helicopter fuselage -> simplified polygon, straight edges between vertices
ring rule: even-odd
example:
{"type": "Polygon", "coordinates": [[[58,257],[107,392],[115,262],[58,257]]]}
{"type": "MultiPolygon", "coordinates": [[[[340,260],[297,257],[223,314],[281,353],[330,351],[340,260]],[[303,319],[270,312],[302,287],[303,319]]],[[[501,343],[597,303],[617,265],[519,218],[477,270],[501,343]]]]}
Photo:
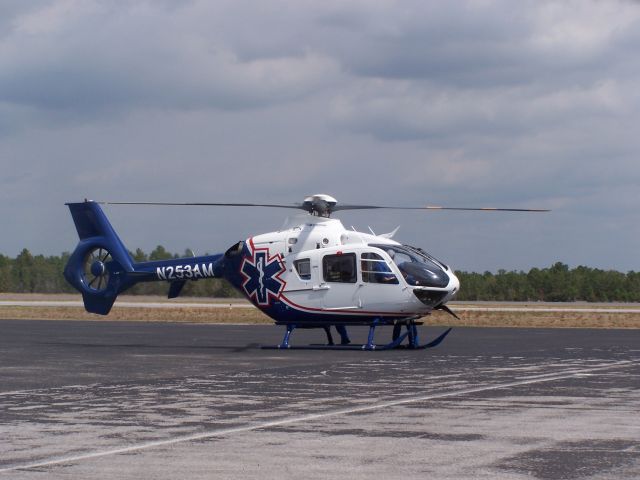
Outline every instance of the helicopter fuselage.
{"type": "Polygon", "coordinates": [[[328,324],[389,324],[401,319],[425,315],[450,300],[459,289],[459,281],[450,268],[419,249],[401,244],[385,235],[379,236],[345,229],[340,220],[318,216],[303,215],[289,218],[281,230],[251,237],[231,247],[216,264],[215,276],[221,276],[227,279],[255,305],[279,324],[295,324],[299,326],[322,326],[328,324]]]}

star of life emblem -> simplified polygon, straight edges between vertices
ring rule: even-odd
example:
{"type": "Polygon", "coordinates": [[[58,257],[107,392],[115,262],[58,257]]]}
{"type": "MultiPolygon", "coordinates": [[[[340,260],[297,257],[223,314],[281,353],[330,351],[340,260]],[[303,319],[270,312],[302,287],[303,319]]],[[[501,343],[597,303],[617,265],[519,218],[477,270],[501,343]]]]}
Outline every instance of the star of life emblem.
{"type": "Polygon", "coordinates": [[[273,300],[278,299],[286,284],[286,282],[279,277],[287,270],[280,254],[269,256],[269,248],[254,248],[253,242],[249,242],[252,252],[252,257],[245,257],[240,268],[240,272],[245,279],[242,286],[248,296],[253,302],[259,306],[269,306],[273,300]]]}

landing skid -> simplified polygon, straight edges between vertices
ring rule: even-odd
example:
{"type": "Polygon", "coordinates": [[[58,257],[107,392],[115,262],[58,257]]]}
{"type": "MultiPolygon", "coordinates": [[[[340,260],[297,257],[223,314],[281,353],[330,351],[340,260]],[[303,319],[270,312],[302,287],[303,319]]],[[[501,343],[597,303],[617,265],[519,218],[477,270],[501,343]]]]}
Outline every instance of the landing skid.
{"type": "Polygon", "coordinates": [[[334,344],[329,327],[325,327],[325,331],[327,335],[328,344],[314,344],[303,346],[294,346],[290,344],[290,338],[293,331],[296,327],[295,325],[287,325],[287,329],[281,344],[274,346],[262,346],[261,349],[285,349],[308,350],[366,350],[370,351],[377,350],[405,349],[422,350],[435,347],[440,344],[453,328],[450,327],[433,340],[425,344],[420,344],[419,342],[417,326],[414,322],[410,322],[405,325],[407,331],[401,334],[402,326],[395,324],[392,341],[386,344],[378,344],[374,343],[375,328],[379,325],[371,325],[368,337],[366,344],[351,344],[346,332],[346,328],[341,326],[339,330],[342,340],[341,344],[334,344]],[[407,344],[402,343],[407,339],[407,344]]]}

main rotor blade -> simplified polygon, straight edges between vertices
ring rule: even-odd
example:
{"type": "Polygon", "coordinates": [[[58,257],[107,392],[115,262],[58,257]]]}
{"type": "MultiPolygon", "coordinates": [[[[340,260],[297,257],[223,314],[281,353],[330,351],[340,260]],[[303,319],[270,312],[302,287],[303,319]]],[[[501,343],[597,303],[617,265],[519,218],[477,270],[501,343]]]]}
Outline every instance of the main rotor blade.
{"type": "Polygon", "coordinates": [[[549,209],[534,209],[512,208],[477,207],[452,207],[434,206],[412,207],[383,206],[363,205],[336,205],[333,209],[333,211],[345,210],[384,209],[409,210],[442,210],[465,211],[493,211],[516,212],[549,212],[549,209]]]}
{"type": "MultiPolygon", "coordinates": [[[[372,205],[338,205],[329,208],[330,212],[334,212],[344,210],[360,210],[383,209],[406,210],[438,210],[461,211],[491,211],[514,212],[549,212],[549,209],[502,208],[486,207],[455,207],[433,206],[407,207],[372,205]]],[[[245,203],[223,203],[201,202],[185,202],[181,203],[171,202],[126,202],[98,201],[97,203],[104,205],[139,205],[162,206],[220,206],[243,207],[257,207],[280,208],[297,209],[309,211],[309,207],[301,204],[267,204],[245,203]]]]}
{"type": "Polygon", "coordinates": [[[245,207],[263,207],[280,208],[303,209],[302,205],[296,204],[292,205],[274,204],[235,203],[214,203],[192,202],[183,203],[167,202],[120,202],[100,201],[96,203],[104,205],[139,205],[172,206],[222,206],[245,207]]]}

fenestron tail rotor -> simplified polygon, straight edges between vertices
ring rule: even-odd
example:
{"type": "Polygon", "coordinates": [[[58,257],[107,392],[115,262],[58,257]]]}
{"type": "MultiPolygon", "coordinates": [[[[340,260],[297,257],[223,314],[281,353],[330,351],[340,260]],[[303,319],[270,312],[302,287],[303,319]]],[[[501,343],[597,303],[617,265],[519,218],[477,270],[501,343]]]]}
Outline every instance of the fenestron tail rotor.
{"type": "Polygon", "coordinates": [[[96,247],[88,251],[83,262],[83,266],[82,281],[87,289],[94,292],[101,292],[107,289],[109,281],[109,272],[106,265],[113,260],[111,254],[107,249],[100,247],[96,247]]]}

